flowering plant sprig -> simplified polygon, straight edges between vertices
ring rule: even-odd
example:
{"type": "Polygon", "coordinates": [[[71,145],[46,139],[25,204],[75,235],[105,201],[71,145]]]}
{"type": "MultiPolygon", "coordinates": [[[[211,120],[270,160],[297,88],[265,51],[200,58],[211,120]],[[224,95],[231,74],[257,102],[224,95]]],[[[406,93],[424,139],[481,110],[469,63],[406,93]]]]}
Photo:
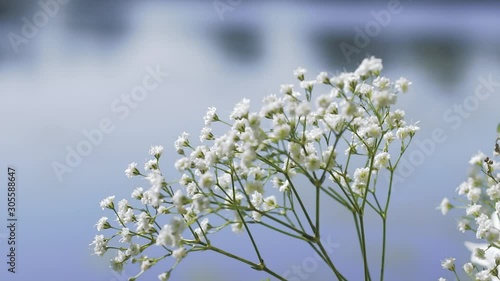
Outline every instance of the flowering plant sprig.
{"type": "Polygon", "coordinates": [[[295,69],[294,74],[299,81],[300,90],[296,90],[294,85],[281,85],[280,94],[264,97],[260,111],[250,111],[250,100],[244,99],[235,106],[227,121],[218,116],[216,108],[209,108],[204,118],[205,127],[201,130],[200,139],[201,145],[195,146],[187,133],[183,133],[173,145],[180,157],[173,166],[183,174],[178,181],[167,183],[159,167],[163,146],[151,147],[150,153],[155,158],[146,162],[143,172],[139,171],[136,163],[131,163],[125,172],[128,177],[144,177],[150,188],[139,187],[133,191],[132,198],[140,201],[142,207],[133,207],[125,198],[114,205],[114,196],[103,199],[100,207],[112,210],[116,217],[116,223],[111,223],[103,217],[96,226],[99,231],[112,229],[115,233],[110,236],[97,235],[93,243],[94,253],[101,256],[109,250],[114,250],[118,255],[111,260],[111,268],[120,271],[127,262],[141,262],[141,270],[133,280],[157,263],[171,256],[173,265],[159,276],[159,280],[167,280],[175,267],[186,255],[201,251],[212,251],[237,260],[281,280],[287,279],[270,268],[253,233],[253,225],[259,225],[293,239],[309,244],[338,280],[348,280],[334,262],[336,257],[326,251],[321,239],[321,221],[336,219],[321,213],[322,197],[344,207],[352,214],[360,248],[365,280],[371,280],[367,252],[367,243],[364,217],[370,210],[380,216],[383,226],[380,279],[384,277],[387,219],[394,174],[401,158],[419,128],[404,121],[405,113],[401,110],[391,111],[391,106],[396,103],[399,93],[406,92],[411,83],[403,77],[394,82],[381,76],[382,60],[372,57],[363,61],[355,71],[331,77],[323,71],[313,80],[306,80],[307,71],[302,68],[295,69]],[[248,259],[226,250],[212,242],[211,237],[228,226],[234,232],[245,232],[255,253],[255,260],[248,259]],[[155,245],[164,249],[165,255],[153,258],[145,254],[147,249],[155,245]],[[303,198],[306,193],[314,197],[314,204],[308,204],[303,198]],[[227,131],[219,135],[212,130],[215,124],[227,131]],[[313,99],[313,92],[319,89],[324,92],[313,99]]]}
{"type": "MultiPolygon", "coordinates": [[[[459,185],[456,191],[461,197],[456,199],[457,203],[453,204],[446,198],[443,199],[439,207],[443,215],[446,215],[450,209],[456,208],[465,210],[465,214],[458,222],[458,230],[464,233],[467,231],[472,231],[478,241],[474,242],[465,241],[465,246],[472,252],[471,256],[471,260],[464,264],[462,268],[471,280],[483,281],[500,280],[499,270],[500,260],[500,163],[492,158],[500,155],[500,123],[497,129],[498,136],[495,142],[493,152],[493,156],[488,157],[480,151],[473,156],[468,163],[473,167],[466,181],[459,185]]],[[[457,280],[460,280],[455,265],[455,258],[448,258],[442,261],[442,267],[453,272],[457,280]]]]}

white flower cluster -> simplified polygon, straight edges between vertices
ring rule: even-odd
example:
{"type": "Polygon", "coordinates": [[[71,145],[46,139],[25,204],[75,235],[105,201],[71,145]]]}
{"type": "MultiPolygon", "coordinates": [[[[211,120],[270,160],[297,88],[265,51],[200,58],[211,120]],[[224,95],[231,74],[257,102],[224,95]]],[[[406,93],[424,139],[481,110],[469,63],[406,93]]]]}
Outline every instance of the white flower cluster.
{"type": "MultiPolygon", "coordinates": [[[[464,205],[456,206],[451,203],[447,198],[443,199],[439,208],[444,216],[450,209],[457,208],[465,209],[465,214],[458,222],[458,230],[462,232],[470,231],[474,232],[478,243],[474,242],[465,242],[465,247],[472,252],[471,256],[471,260],[463,265],[463,269],[466,274],[470,276],[472,280],[487,281],[499,279],[500,251],[500,163],[488,157],[483,152],[478,152],[470,159],[469,163],[473,168],[467,180],[459,185],[456,191],[460,196],[464,197],[464,205]]],[[[453,257],[442,261],[443,268],[456,272],[454,265],[450,265],[456,260],[453,257]]]]}
{"type": "MultiPolygon", "coordinates": [[[[308,218],[308,209],[302,206],[299,194],[306,192],[322,192],[353,210],[361,210],[369,192],[374,194],[377,175],[384,170],[394,172],[400,157],[419,128],[413,124],[406,124],[403,110],[391,111],[390,106],[394,105],[400,92],[406,92],[410,83],[405,77],[393,82],[381,76],[382,60],[373,57],[364,60],[356,71],[331,77],[323,71],[314,80],[305,80],[307,71],[300,67],[293,72],[299,82],[299,90],[292,84],[281,85],[281,95],[272,94],[263,98],[260,111],[250,112],[250,100],[242,99],[234,108],[226,122],[219,118],[216,108],[210,107],[204,117],[204,126],[200,135],[201,146],[194,146],[187,133],[183,133],[173,145],[180,157],[175,163],[175,168],[182,173],[176,189],[167,184],[159,168],[159,160],[164,149],[160,146],[152,147],[149,153],[155,157],[144,164],[144,175],[133,162],[125,171],[127,177],[141,176],[146,179],[150,187],[146,189],[139,187],[132,192],[132,198],[139,200],[144,207],[135,208],[122,199],[115,209],[114,196],[101,201],[101,207],[114,210],[117,218],[117,226],[110,225],[106,217],[97,223],[98,231],[110,228],[118,231],[122,246],[107,246],[111,239],[99,234],[93,244],[95,254],[102,255],[109,249],[117,249],[118,255],[111,262],[114,269],[120,270],[126,261],[142,262],[142,272],[167,256],[174,256],[176,264],[191,252],[215,248],[210,242],[210,235],[228,226],[235,232],[250,232],[249,224],[259,224],[281,232],[290,231],[297,237],[310,237],[312,243],[318,243],[311,237],[319,237],[319,233],[308,233],[299,220],[299,211],[308,218]],[[158,258],[138,257],[151,244],[165,248],[168,255],[158,258]],[[312,187],[300,189],[295,180],[298,174],[307,179],[312,187]],[[389,147],[397,138],[400,144],[397,157],[391,158],[389,147]],[[226,133],[215,135],[211,129],[215,124],[227,127],[226,133]],[[353,167],[354,158],[362,158],[363,167],[353,167]],[[313,90],[321,89],[322,93],[313,99],[313,90]],[[135,242],[140,239],[150,240],[141,246],[135,242]],[[170,218],[166,224],[162,223],[165,217],[170,218]]],[[[170,270],[159,275],[159,280],[166,280],[170,275],[170,270]]],[[[318,228],[309,220],[312,232],[318,228]]]]}

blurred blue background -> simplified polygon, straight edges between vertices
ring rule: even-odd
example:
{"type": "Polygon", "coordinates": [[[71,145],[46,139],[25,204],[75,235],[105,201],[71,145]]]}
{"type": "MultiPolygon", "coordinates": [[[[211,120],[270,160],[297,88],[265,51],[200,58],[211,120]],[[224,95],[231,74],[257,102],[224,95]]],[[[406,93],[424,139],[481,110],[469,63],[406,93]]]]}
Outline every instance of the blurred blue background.
{"type": "MultiPolygon", "coordinates": [[[[496,125],[499,121],[500,87],[500,5],[494,2],[476,2],[386,1],[350,3],[345,1],[132,1],[62,0],[44,10],[39,1],[2,1],[0,5],[0,172],[10,164],[18,168],[18,261],[16,274],[7,273],[6,221],[0,223],[0,280],[25,281],[121,281],[138,272],[136,267],[127,268],[121,276],[108,268],[110,256],[96,257],[88,245],[96,233],[94,225],[101,216],[113,217],[99,208],[99,201],[110,194],[125,199],[139,183],[126,178],[123,172],[128,163],[135,161],[142,165],[150,145],[166,146],[163,162],[167,178],[174,179],[180,176],[173,167],[176,156],[173,144],[179,134],[186,130],[196,140],[203,123],[202,118],[208,106],[216,106],[221,116],[227,116],[235,103],[246,96],[257,106],[264,95],[278,93],[280,84],[295,83],[292,72],[297,66],[308,68],[311,80],[322,70],[335,74],[345,69],[352,71],[365,56],[374,55],[384,60],[384,76],[396,79],[403,75],[413,81],[410,93],[399,98],[399,107],[405,110],[408,120],[420,121],[421,130],[416,139],[423,143],[431,138],[434,130],[442,130],[447,140],[428,146],[429,154],[409,166],[404,178],[394,189],[392,211],[389,215],[389,238],[386,280],[436,280],[441,276],[452,277],[440,267],[440,260],[453,255],[460,267],[470,257],[462,242],[472,237],[456,231],[457,210],[444,218],[436,209],[443,196],[453,197],[457,186],[466,178],[470,156],[478,150],[491,153],[496,125]],[[74,149],[85,137],[81,131],[97,129],[106,117],[114,126],[81,162],[58,178],[52,166],[55,162],[64,163],[68,146],[74,149]],[[138,101],[129,105],[119,100],[142,82],[150,67],[169,74],[138,101]],[[494,81],[485,99],[474,98],[475,89],[484,79],[494,81]],[[462,115],[456,110],[460,104],[466,108],[462,115]],[[363,41],[359,29],[366,34],[363,41]]],[[[260,280],[268,276],[212,252],[188,256],[173,273],[172,280],[260,280]]],[[[324,235],[336,243],[334,259],[352,280],[362,280],[362,270],[349,216],[327,205],[325,211],[331,213],[331,220],[323,228],[324,235]]],[[[268,265],[282,273],[312,257],[312,249],[265,232],[257,232],[258,240],[268,257],[268,265]]],[[[254,258],[245,235],[221,233],[218,241],[250,258],[254,258]]],[[[332,280],[325,266],[321,265],[302,280],[332,280]]],[[[0,218],[6,218],[6,189],[0,192],[0,218]]],[[[161,269],[155,266],[142,280],[155,280],[161,269]]],[[[427,150],[413,145],[415,159],[427,150]]],[[[368,240],[377,244],[381,235],[374,233],[368,240]]],[[[2,185],[6,186],[6,175],[0,175],[2,185]]],[[[376,227],[379,221],[371,221],[369,226],[376,227]]]]}

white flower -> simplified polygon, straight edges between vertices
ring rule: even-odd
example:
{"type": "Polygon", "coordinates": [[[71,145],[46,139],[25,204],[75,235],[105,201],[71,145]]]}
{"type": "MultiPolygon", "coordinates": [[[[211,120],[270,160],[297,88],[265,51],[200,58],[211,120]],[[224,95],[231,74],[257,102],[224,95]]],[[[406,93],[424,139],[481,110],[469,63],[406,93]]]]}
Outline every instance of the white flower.
{"type": "Polygon", "coordinates": [[[136,225],[137,225],[136,231],[139,233],[145,232],[146,233],[150,232],[153,228],[153,226],[150,222],[150,216],[145,212],[141,212],[141,214],[137,217],[137,221],[136,225]]]}
{"type": "Polygon", "coordinates": [[[131,195],[131,197],[136,199],[140,200],[143,196],[144,189],[141,187],[139,187],[135,189],[134,190],[131,195]]]}
{"type": "Polygon", "coordinates": [[[204,122],[205,126],[209,126],[212,122],[215,122],[219,120],[219,119],[216,113],[216,108],[214,107],[209,107],[207,113],[206,111],[206,115],[204,117],[204,122]]]}
{"type": "Polygon", "coordinates": [[[158,167],[158,161],[155,159],[152,159],[148,160],[145,164],[144,168],[146,171],[151,170],[157,169],[158,167]]]}
{"type": "Polygon", "coordinates": [[[359,182],[362,183],[367,183],[369,175],[370,170],[369,167],[364,167],[362,168],[356,168],[355,172],[354,173],[354,180],[359,182]]]}
{"type": "Polygon", "coordinates": [[[498,201],[499,198],[500,200],[500,183],[498,183],[491,186],[486,190],[487,194],[493,202],[498,201]]]}
{"type": "Polygon", "coordinates": [[[204,218],[201,222],[200,224],[201,228],[199,227],[194,230],[194,231],[198,237],[201,241],[205,241],[205,237],[208,233],[208,231],[210,227],[208,218],[204,218]]]}
{"type": "Polygon", "coordinates": [[[144,271],[148,270],[154,263],[153,264],[153,260],[147,258],[147,256],[143,257],[146,258],[142,261],[141,266],[141,270],[144,271]]]}
{"type": "Polygon", "coordinates": [[[382,60],[373,56],[369,57],[371,58],[365,58],[358,67],[355,71],[355,75],[356,74],[360,76],[366,76],[372,74],[378,75],[383,68],[382,60]]]}
{"type": "Polygon", "coordinates": [[[258,192],[259,191],[254,191],[254,192],[251,196],[251,201],[250,201],[255,208],[259,209],[261,205],[263,202],[263,198],[262,193],[258,192]]]}
{"type": "Polygon", "coordinates": [[[292,94],[294,85],[292,84],[285,84],[280,86],[280,93],[288,95],[291,95],[292,94]]]}
{"type": "Polygon", "coordinates": [[[263,209],[264,211],[268,211],[273,209],[277,207],[278,206],[277,203],[276,198],[273,194],[272,196],[266,197],[263,201],[263,209]]]}
{"type": "Polygon", "coordinates": [[[140,254],[141,250],[141,246],[139,244],[131,243],[129,248],[126,251],[126,255],[131,256],[136,256],[140,254]]]}
{"type": "Polygon", "coordinates": [[[374,166],[378,169],[389,166],[390,154],[386,152],[381,152],[377,154],[374,159],[374,166]]]}
{"type": "Polygon", "coordinates": [[[329,80],[328,73],[326,72],[320,72],[317,77],[317,79],[316,77],[317,83],[321,83],[328,84],[330,83],[330,78],[329,80]]]}
{"type": "Polygon", "coordinates": [[[166,272],[165,272],[159,275],[158,274],[158,279],[161,281],[167,281],[170,277],[170,271],[166,272]]]}
{"type": "Polygon", "coordinates": [[[121,240],[120,238],[119,242],[124,243],[130,243],[132,238],[132,235],[129,229],[129,228],[124,227],[124,229],[123,227],[120,233],[121,237],[121,240]]]}
{"type": "Polygon", "coordinates": [[[200,133],[200,141],[203,142],[206,140],[213,140],[214,138],[214,137],[211,131],[213,130],[209,127],[203,127],[200,133]]]}
{"type": "Polygon", "coordinates": [[[472,263],[468,262],[469,263],[465,263],[463,266],[463,269],[466,273],[470,275],[470,273],[471,275],[474,267],[472,263]]]}
{"type": "Polygon", "coordinates": [[[452,271],[456,270],[455,269],[455,258],[447,258],[441,262],[441,266],[445,269],[452,271]]]}
{"type": "Polygon", "coordinates": [[[111,266],[110,266],[113,270],[117,272],[121,272],[123,269],[123,264],[127,257],[124,251],[119,250],[117,253],[117,256],[112,259],[110,263],[111,263],[111,266]]]}
{"type": "Polygon", "coordinates": [[[294,76],[298,77],[296,78],[302,81],[303,79],[304,81],[304,76],[307,72],[307,70],[301,67],[296,68],[293,72],[294,76]]]}
{"type": "Polygon", "coordinates": [[[380,91],[374,91],[372,98],[373,103],[378,107],[383,107],[392,105],[396,103],[397,99],[397,95],[396,95],[388,90],[384,90],[380,91]]]}
{"type": "Polygon", "coordinates": [[[98,231],[102,231],[103,229],[107,229],[111,227],[109,223],[108,222],[108,218],[106,217],[102,217],[97,223],[95,226],[96,226],[98,231]]]}
{"type": "Polygon", "coordinates": [[[174,146],[178,154],[184,155],[184,150],[182,149],[189,146],[189,139],[188,141],[189,134],[185,132],[183,132],[174,143],[174,146]]]}
{"type": "Polygon", "coordinates": [[[408,87],[413,84],[407,79],[403,77],[400,77],[395,83],[395,85],[396,89],[404,93],[405,93],[408,91],[408,87]]]}
{"type": "Polygon", "coordinates": [[[125,171],[126,176],[129,178],[134,177],[132,176],[140,175],[140,173],[138,169],[135,167],[137,167],[137,163],[133,162],[132,163],[128,165],[127,169],[125,171]]]}
{"type": "Polygon", "coordinates": [[[483,161],[486,157],[486,155],[480,151],[479,151],[474,155],[473,155],[469,161],[469,164],[472,165],[482,165],[483,161]]]}
{"type": "Polygon", "coordinates": [[[465,244],[466,248],[472,252],[471,257],[471,262],[482,267],[491,269],[495,267],[495,256],[500,254],[500,249],[493,247],[488,248],[490,244],[482,243],[473,243],[466,241],[465,244]]]}
{"type": "Polygon", "coordinates": [[[437,209],[441,210],[442,214],[445,215],[446,215],[448,211],[452,208],[453,208],[453,206],[448,199],[449,198],[445,198],[447,197],[443,198],[438,208],[437,209]]]}
{"type": "Polygon", "coordinates": [[[236,105],[233,110],[233,111],[230,115],[230,119],[233,120],[235,120],[245,118],[248,116],[250,105],[250,100],[248,99],[243,99],[243,100],[236,104],[236,105]]]}
{"type": "Polygon", "coordinates": [[[207,173],[202,174],[199,179],[199,183],[200,187],[205,188],[210,188],[216,183],[214,175],[210,172],[205,172],[207,173]]]}
{"type": "Polygon", "coordinates": [[[208,210],[210,206],[210,202],[208,198],[205,195],[201,194],[197,193],[199,194],[195,194],[192,198],[192,203],[191,207],[193,211],[197,214],[204,212],[208,210]]]}
{"type": "Polygon", "coordinates": [[[314,86],[317,82],[316,80],[312,80],[310,81],[301,81],[300,83],[300,87],[307,90],[308,91],[312,91],[312,90],[314,86]]]}
{"type": "Polygon", "coordinates": [[[177,249],[172,252],[172,256],[178,261],[182,260],[187,254],[187,252],[186,248],[182,247],[177,249]]]}
{"type": "Polygon", "coordinates": [[[388,88],[389,87],[391,83],[389,79],[385,77],[378,76],[373,82],[372,84],[376,87],[380,89],[378,90],[383,90],[388,88]]]}
{"type": "Polygon", "coordinates": [[[468,206],[466,210],[466,215],[469,216],[473,216],[477,217],[481,214],[481,210],[482,206],[478,204],[474,204],[469,206],[468,206]]]}
{"type": "Polygon", "coordinates": [[[397,130],[396,135],[398,139],[404,139],[409,136],[412,137],[413,137],[416,132],[421,129],[417,126],[413,125],[409,125],[409,126],[402,127],[397,130]]]}
{"type": "Polygon", "coordinates": [[[103,236],[105,235],[96,235],[93,242],[89,245],[95,245],[94,248],[94,254],[101,256],[102,256],[106,253],[107,249],[107,244],[108,240],[103,236]]]}
{"type": "Polygon", "coordinates": [[[104,199],[100,202],[100,206],[102,209],[103,210],[106,208],[112,209],[114,208],[114,204],[113,201],[115,197],[116,196],[110,196],[104,199]]]}
{"type": "Polygon", "coordinates": [[[494,280],[490,273],[490,270],[483,270],[477,273],[476,273],[475,277],[475,281],[487,281],[494,280]]]}
{"type": "Polygon", "coordinates": [[[156,245],[159,245],[167,247],[169,246],[173,247],[181,244],[181,238],[182,240],[181,234],[186,227],[185,223],[182,218],[174,217],[170,224],[165,224],[159,232],[156,241],[156,245]]]}
{"type": "Polygon", "coordinates": [[[156,157],[157,158],[158,158],[162,155],[164,148],[163,146],[159,145],[157,146],[151,146],[150,151],[149,149],[149,154],[150,154],[156,157]]]}

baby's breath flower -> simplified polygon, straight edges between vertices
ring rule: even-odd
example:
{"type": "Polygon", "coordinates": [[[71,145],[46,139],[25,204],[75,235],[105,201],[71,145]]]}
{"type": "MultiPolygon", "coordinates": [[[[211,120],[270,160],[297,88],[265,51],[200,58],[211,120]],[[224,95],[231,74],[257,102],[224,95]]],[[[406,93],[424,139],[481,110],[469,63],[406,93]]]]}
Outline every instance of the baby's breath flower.
{"type": "Polygon", "coordinates": [[[164,147],[160,145],[156,146],[151,146],[149,153],[149,154],[155,156],[153,157],[158,158],[162,155],[164,148],[164,147]]]}
{"type": "Polygon", "coordinates": [[[95,245],[94,248],[94,254],[96,255],[103,256],[106,252],[108,248],[107,245],[108,239],[105,238],[104,235],[96,235],[93,242],[89,245],[95,245]]]}
{"type": "Polygon", "coordinates": [[[445,215],[446,215],[449,210],[453,208],[453,206],[448,199],[449,198],[445,198],[447,197],[443,198],[440,204],[437,209],[441,210],[442,214],[445,215]]]}
{"type": "Polygon", "coordinates": [[[148,171],[149,170],[154,170],[158,168],[158,161],[155,159],[151,159],[149,160],[145,163],[144,170],[148,171]]]}
{"type": "Polygon", "coordinates": [[[472,165],[482,165],[483,161],[486,157],[486,155],[480,151],[477,152],[477,153],[473,155],[469,161],[469,164],[472,165]]]}
{"type": "Polygon", "coordinates": [[[316,77],[317,83],[330,84],[330,80],[328,76],[328,73],[326,72],[320,72],[317,77],[317,79],[316,77]]]}
{"type": "Polygon", "coordinates": [[[395,86],[397,90],[402,91],[400,92],[405,93],[408,91],[408,87],[413,84],[407,79],[403,77],[401,77],[395,82],[395,86]]]}
{"type": "MultiPolygon", "coordinates": [[[[379,75],[383,68],[381,59],[371,57],[364,60],[355,72],[345,72],[330,78],[326,72],[319,73],[314,80],[305,80],[306,69],[298,68],[293,72],[304,91],[294,91],[294,85],[281,85],[280,95],[271,94],[263,98],[261,108],[254,112],[250,111],[250,99],[243,99],[237,103],[224,124],[228,130],[214,136],[211,124],[220,120],[214,107],[209,108],[204,117],[204,126],[199,133],[200,146],[190,142],[188,133],[183,132],[173,144],[180,158],[173,164],[182,175],[177,182],[167,183],[160,168],[160,159],[163,152],[163,146],[152,146],[148,152],[155,157],[145,162],[144,169],[147,174],[140,173],[135,162],[130,164],[125,172],[128,177],[142,175],[150,186],[136,188],[130,195],[144,206],[136,207],[123,198],[115,211],[113,195],[101,201],[101,207],[112,209],[117,217],[116,228],[111,226],[106,217],[101,218],[96,225],[98,231],[112,227],[117,232],[108,239],[101,235],[93,239],[94,253],[102,255],[110,248],[117,254],[111,261],[111,267],[120,272],[127,262],[139,263],[141,272],[129,279],[133,281],[165,256],[153,257],[143,256],[149,246],[164,250],[176,260],[171,267],[158,276],[158,280],[167,280],[175,266],[189,253],[212,249],[208,237],[230,225],[232,232],[242,232],[256,224],[267,224],[271,218],[275,222],[285,218],[290,224],[302,226],[303,216],[289,216],[298,206],[303,207],[297,191],[303,185],[295,182],[299,174],[301,180],[308,180],[316,190],[334,194],[338,202],[345,203],[349,209],[363,214],[364,206],[379,206],[375,196],[362,196],[375,192],[375,183],[379,184],[379,175],[385,167],[392,176],[395,168],[390,165],[390,153],[396,153],[399,148],[391,148],[396,137],[402,139],[414,136],[419,127],[405,124],[403,111],[397,110],[392,112],[390,106],[396,103],[398,91],[405,92],[411,83],[402,77],[394,83],[379,75]],[[267,195],[270,185],[279,190],[281,196],[267,195]],[[313,101],[313,92],[322,87],[327,89],[313,101]],[[106,246],[113,239],[119,240],[120,246],[106,246]],[[336,154],[346,148],[346,158],[336,154]],[[215,217],[214,226],[209,225],[209,217],[215,217]]],[[[485,213],[490,205],[481,208],[480,193],[474,190],[480,184],[468,184],[465,194],[480,208],[469,207],[484,239],[491,240],[498,238],[493,219],[485,213]]],[[[494,198],[500,197],[500,192],[490,179],[489,197],[494,198]]],[[[443,266],[454,269],[454,260],[447,259],[443,266]]],[[[471,229],[472,214],[463,229],[471,229]]],[[[320,227],[307,216],[313,230],[320,227]]],[[[406,145],[404,141],[397,159],[403,155],[406,145]]],[[[500,164],[490,163],[491,169],[500,168],[500,164]]]]}
{"type": "Polygon", "coordinates": [[[132,163],[128,165],[127,169],[125,171],[126,176],[129,178],[133,177],[134,176],[140,175],[140,173],[138,169],[135,167],[137,167],[137,163],[136,162],[132,162],[132,163]]]}
{"type": "Polygon", "coordinates": [[[95,226],[96,226],[98,231],[102,231],[103,229],[107,229],[111,227],[111,226],[108,221],[108,218],[106,217],[102,217],[97,223],[95,226]]]}
{"type": "Polygon", "coordinates": [[[154,263],[155,262],[151,259],[147,258],[147,256],[145,256],[141,264],[141,271],[145,271],[149,269],[154,263]]]}
{"type": "Polygon", "coordinates": [[[143,196],[144,189],[141,187],[139,187],[135,189],[134,190],[131,195],[131,197],[136,199],[140,200],[143,196]]]}
{"type": "Polygon", "coordinates": [[[381,152],[377,154],[374,159],[374,168],[375,166],[378,170],[379,169],[389,166],[390,154],[386,152],[381,152]]]}
{"type": "Polygon", "coordinates": [[[204,117],[204,122],[205,126],[210,126],[212,122],[220,121],[216,113],[216,108],[214,107],[209,107],[207,113],[206,111],[206,115],[204,117]]]}
{"type": "Polygon", "coordinates": [[[189,138],[188,140],[189,134],[185,132],[183,132],[174,143],[174,146],[178,154],[183,155],[184,155],[184,148],[189,146],[189,138]]]}
{"type": "Polygon", "coordinates": [[[301,67],[296,68],[293,72],[294,76],[301,81],[305,80],[304,79],[304,76],[307,72],[307,70],[301,67]]]}
{"type": "Polygon", "coordinates": [[[362,76],[367,76],[373,74],[373,75],[378,76],[382,69],[383,69],[382,60],[373,56],[369,57],[371,58],[365,58],[358,67],[355,72],[357,75],[362,76]]]}
{"type": "Polygon", "coordinates": [[[250,100],[248,99],[243,99],[234,107],[233,111],[230,115],[230,119],[232,120],[236,120],[240,119],[245,118],[248,116],[250,105],[250,100]]]}
{"type": "Polygon", "coordinates": [[[172,256],[178,261],[182,260],[183,258],[187,256],[187,252],[186,248],[182,247],[177,249],[172,252],[172,256]]]}
{"type": "Polygon", "coordinates": [[[165,272],[159,275],[158,278],[161,281],[165,281],[169,280],[170,276],[170,271],[166,272],[165,272]]]}
{"type": "Polygon", "coordinates": [[[115,197],[116,196],[110,196],[104,199],[100,202],[100,207],[104,210],[105,208],[114,209],[114,205],[113,201],[115,197]]]}
{"type": "Polygon", "coordinates": [[[469,263],[465,263],[463,266],[463,270],[469,275],[473,273],[472,272],[474,267],[472,263],[468,262],[469,263]]]}
{"type": "Polygon", "coordinates": [[[441,264],[443,268],[448,270],[453,271],[455,270],[455,258],[447,258],[441,262],[441,264]]]}
{"type": "Polygon", "coordinates": [[[278,207],[276,198],[273,194],[272,196],[266,197],[263,201],[263,209],[264,211],[268,211],[274,209],[278,207]]]}

